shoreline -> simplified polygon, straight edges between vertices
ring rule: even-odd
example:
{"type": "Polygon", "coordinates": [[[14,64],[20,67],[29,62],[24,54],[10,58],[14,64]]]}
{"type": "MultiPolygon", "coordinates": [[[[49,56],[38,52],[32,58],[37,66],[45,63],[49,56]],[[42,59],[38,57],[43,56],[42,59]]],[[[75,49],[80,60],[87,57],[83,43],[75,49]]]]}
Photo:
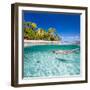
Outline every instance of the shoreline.
{"type": "Polygon", "coordinates": [[[24,39],[24,47],[30,46],[41,45],[81,45],[79,44],[67,43],[63,43],[60,41],[51,41],[39,40],[28,40],[24,39]]]}
{"type": "Polygon", "coordinates": [[[25,46],[36,45],[51,45],[49,44],[54,45],[61,45],[60,41],[51,41],[39,40],[25,40],[24,38],[24,46],[27,47],[25,46]]]}

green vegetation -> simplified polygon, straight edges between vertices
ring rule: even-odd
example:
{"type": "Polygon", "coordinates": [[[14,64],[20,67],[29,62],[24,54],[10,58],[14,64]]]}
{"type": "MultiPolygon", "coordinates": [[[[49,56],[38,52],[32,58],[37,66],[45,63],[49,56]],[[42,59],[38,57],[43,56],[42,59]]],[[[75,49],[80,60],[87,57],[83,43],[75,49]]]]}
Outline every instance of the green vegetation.
{"type": "Polygon", "coordinates": [[[33,40],[44,40],[53,41],[57,41],[61,40],[61,39],[56,32],[56,29],[51,27],[47,30],[45,30],[42,28],[38,28],[36,23],[30,22],[24,22],[24,39],[33,40]]]}

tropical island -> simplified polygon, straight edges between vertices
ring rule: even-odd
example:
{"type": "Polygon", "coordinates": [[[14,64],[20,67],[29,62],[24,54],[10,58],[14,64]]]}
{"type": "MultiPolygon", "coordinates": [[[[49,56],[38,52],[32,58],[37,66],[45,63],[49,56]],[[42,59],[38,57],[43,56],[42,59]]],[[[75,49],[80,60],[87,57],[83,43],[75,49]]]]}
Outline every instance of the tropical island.
{"type": "Polygon", "coordinates": [[[34,43],[38,44],[36,43],[45,44],[51,44],[49,43],[54,44],[60,44],[61,37],[57,34],[56,29],[52,27],[48,28],[48,30],[46,30],[43,28],[39,28],[36,23],[32,22],[24,22],[24,27],[23,25],[24,29],[24,42],[28,43],[32,43],[36,44],[34,43]]]}

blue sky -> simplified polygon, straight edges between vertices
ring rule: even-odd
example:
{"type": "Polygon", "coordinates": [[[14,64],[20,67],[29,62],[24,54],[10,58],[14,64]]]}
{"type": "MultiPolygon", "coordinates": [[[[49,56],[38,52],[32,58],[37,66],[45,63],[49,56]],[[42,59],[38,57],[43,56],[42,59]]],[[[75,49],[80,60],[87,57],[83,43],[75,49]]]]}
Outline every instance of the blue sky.
{"type": "Polygon", "coordinates": [[[73,40],[71,41],[75,40],[79,40],[80,38],[79,39],[80,35],[80,15],[78,14],[67,14],[55,13],[41,12],[37,12],[33,11],[35,12],[31,11],[23,11],[23,21],[28,21],[33,22],[37,24],[38,28],[44,28],[46,30],[50,27],[56,28],[56,32],[61,36],[64,41],[67,40],[65,41],[73,40]]]}

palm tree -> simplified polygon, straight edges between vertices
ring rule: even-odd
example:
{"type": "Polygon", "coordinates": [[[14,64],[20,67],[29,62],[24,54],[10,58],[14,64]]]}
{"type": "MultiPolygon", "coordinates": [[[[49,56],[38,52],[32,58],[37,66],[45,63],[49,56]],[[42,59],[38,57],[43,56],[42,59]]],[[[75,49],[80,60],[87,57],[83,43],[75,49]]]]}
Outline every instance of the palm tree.
{"type": "Polygon", "coordinates": [[[35,37],[35,30],[37,27],[38,26],[34,23],[30,22],[24,22],[24,38],[29,39],[34,39],[35,37]]]}
{"type": "Polygon", "coordinates": [[[37,37],[40,39],[44,39],[45,34],[45,30],[41,28],[39,28],[36,33],[37,37]]]}
{"type": "Polygon", "coordinates": [[[61,39],[56,32],[56,29],[52,27],[49,28],[48,31],[47,31],[42,28],[37,28],[37,24],[32,22],[24,22],[24,37],[25,39],[29,39],[32,40],[30,39],[36,40],[34,39],[39,40],[43,40],[56,41],[61,40],[61,39]]]}
{"type": "Polygon", "coordinates": [[[50,27],[48,30],[48,40],[54,40],[54,36],[56,31],[55,28],[50,27]]]}
{"type": "Polygon", "coordinates": [[[30,29],[35,30],[37,28],[37,24],[32,22],[24,22],[24,28],[32,28],[30,29]]]}
{"type": "Polygon", "coordinates": [[[35,23],[31,23],[31,26],[34,31],[37,27],[37,24],[35,23]]]}
{"type": "Polygon", "coordinates": [[[48,33],[51,34],[53,34],[53,36],[56,31],[56,29],[51,27],[48,29],[48,33]]]}
{"type": "Polygon", "coordinates": [[[62,39],[60,38],[62,37],[58,36],[57,32],[55,36],[55,41],[60,41],[62,39]]]}

